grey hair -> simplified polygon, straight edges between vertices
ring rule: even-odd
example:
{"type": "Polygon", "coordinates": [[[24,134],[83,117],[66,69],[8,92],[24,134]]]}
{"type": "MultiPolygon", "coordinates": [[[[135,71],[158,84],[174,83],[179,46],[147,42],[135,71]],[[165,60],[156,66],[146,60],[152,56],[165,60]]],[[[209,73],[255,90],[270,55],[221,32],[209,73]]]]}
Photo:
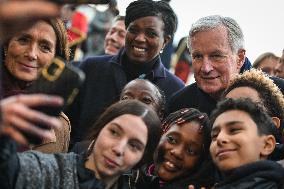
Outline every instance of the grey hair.
{"type": "Polygon", "coordinates": [[[228,41],[230,46],[233,53],[237,53],[240,49],[244,49],[244,36],[242,31],[240,27],[237,22],[233,19],[229,17],[225,17],[218,15],[213,15],[211,16],[203,17],[199,19],[194,23],[192,25],[191,29],[190,29],[188,38],[187,43],[188,48],[190,52],[192,51],[191,40],[197,32],[208,31],[216,28],[222,26],[226,28],[228,33],[228,41]]]}

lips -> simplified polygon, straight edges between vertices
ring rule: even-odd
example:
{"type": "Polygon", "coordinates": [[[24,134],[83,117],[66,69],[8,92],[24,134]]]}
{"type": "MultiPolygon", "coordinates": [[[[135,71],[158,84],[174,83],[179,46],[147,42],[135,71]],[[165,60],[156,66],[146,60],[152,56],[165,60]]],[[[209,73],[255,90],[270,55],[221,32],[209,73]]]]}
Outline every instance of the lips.
{"type": "Polygon", "coordinates": [[[25,67],[30,68],[32,68],[37,69],[38,67],[39,66],[28,64],[30,63],[24,63],[20,62],[19,64],[20,64],[25,67]]]}
{"type": "Polygon", "coordinates": [[[220,76],[211,77],[213,76],[207,77],[206,76],[201,78],[207,80],[212,80],[218,78],[220,76]]]}
{"type": "Polygon", "coordinates": [[[235,149],[220,149],[222,150],[218,150],[216,154],[216,157],[221,158],[225,157],[229,155],[230,155],[230,153],[235,151],[235,149]]]}
{"type": "Polygon", "coordinates": [[[108,42],[107,45],[108,49],[110,47],[117,49],[121,49],[120,48],[119,44],[111,42],[108,42]]]}
{"type": "Polygon", "coordinates": [[[109,167],[111,168],[115,168],[120,166],[119,163],[118,163],[114,160],[110,158],[106,157],[104,157],[105,164],[109,167]]]}

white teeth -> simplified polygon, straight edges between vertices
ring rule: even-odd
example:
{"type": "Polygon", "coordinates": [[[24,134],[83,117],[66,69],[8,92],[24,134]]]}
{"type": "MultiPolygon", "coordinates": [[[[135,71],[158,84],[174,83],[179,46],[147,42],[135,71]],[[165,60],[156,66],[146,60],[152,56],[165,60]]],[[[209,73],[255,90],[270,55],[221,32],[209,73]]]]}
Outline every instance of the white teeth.
{"type": "Polygon", "coordinates": [[[171,168],[175,168],[175,165],[172,163],[168,161],[165,163],[171,168]]]}
{"type": "Polygon", "coordinates": [[[134,50],[141,52],[145,52],[145,49],[134,47],[134,50]]]}

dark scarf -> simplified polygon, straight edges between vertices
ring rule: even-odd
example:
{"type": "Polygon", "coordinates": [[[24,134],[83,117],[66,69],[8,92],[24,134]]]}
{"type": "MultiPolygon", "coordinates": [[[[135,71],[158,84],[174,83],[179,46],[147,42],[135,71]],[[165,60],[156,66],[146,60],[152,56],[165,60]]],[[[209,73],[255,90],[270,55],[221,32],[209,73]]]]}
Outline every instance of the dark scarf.
{"type": "Polygon", "coordinates": [[[127,56],[125,52],[124,52],[122,56],[121,64],[126,74],[127,80],[128,82],[134,79],[139,78],[143,78],[151,80],[149,81],[153,80],[153,69],[156,63],[158,63],[159,57],[159,55],[149,62],[141,63],[136,64],[138,63],[131,62],[127,56]]]}
{"type": "Polygon", "coordinates": [[[28,86],[30,86],[32,82],[28,82],[20,80],[15,77],[10,73],[6,67],[7,66],[2,65],[1,67],[2,77],[2,94],[4,98],[7,97],[15,95],[24,93],[28,86]]]}

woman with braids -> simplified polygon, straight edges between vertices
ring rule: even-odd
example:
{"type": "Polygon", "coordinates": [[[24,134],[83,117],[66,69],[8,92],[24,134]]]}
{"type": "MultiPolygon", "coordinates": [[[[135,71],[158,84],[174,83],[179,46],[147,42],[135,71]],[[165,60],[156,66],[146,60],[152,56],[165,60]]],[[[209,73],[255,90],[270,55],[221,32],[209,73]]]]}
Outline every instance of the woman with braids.
{"type": "Polygon", "coordinates": [[[184,83],[179,79],[168,71],[163,65],[160,58],[160,53],[171,39],[172,41],[177,25],[177,18],[174,12],[167,2],[162,1],[142,0],[137,0],[130,3],[126,10],[125,21],[126,31],[125,47],[120,50],[117,55],[109,55],[97,57],[91,57],[86,59],[80,64],[80,68],[86,73],[86,81],[74,103],[67,113],[72,125],[71,140],[71,145],[81,140],[86,136],[88,131],[92,124],[102,112],[104,109],[114,102],[119,100],[119,97],[123,88],[128,82],[138,78],[142,78],[147,79],[159,87],[165,94],[167,100],[175,92],[184,87],[184,83]]]}
{"type": "Polygon", "coordinates": [[[146,168],[146,176],[140,178],[136,185],[136,189],[149,188],[160,188],[167,189],[171,188],[187,189],[189,185],[194,185],[195,188],[206,187],[210,187],[214,184],[213,175],[213,165],[210,160],[209,150],[210,140],[210,132],[207,115],[198,111],[198,110],[191,108],[185,108],[170,114],[164,121],[162,125],[163,134],[155,153],[154,158],[154,164],[146,168]]]}

